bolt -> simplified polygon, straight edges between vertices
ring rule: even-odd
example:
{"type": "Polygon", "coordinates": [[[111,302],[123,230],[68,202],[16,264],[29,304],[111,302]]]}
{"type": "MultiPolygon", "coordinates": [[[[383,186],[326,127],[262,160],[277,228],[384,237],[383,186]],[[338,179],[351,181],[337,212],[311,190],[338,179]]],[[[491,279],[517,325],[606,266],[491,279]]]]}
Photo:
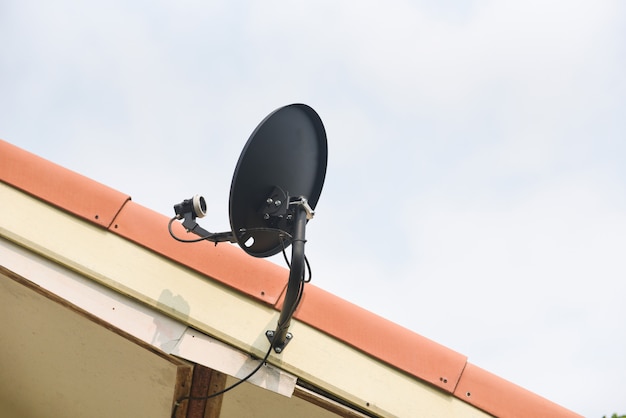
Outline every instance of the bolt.
{"type": "Polygon", "coordinates": [[[286,339],[289,340],[293,338],[291,337],[293,337],[291,333],[289,333],[286,335],[286,339]]]}
{"type": "Polygon", "coordinates": [[[267,333],[266,333],[268,337],[273,337],[274,335],[274,331],[267,331],[267,333]]]}
{"type": "Polygon", "coordinates": [[[270,215],[267,213],[266,212],[263,216],[264,219],[267,220],[270,218],[270,215]]]}
{"type": "Polygon", "coordinates": [[[273,199],[272,198],[268,198],[266,201],[267,204],[271,204],[273,203],[273,199]]]}
{"type": "Polygon", "coordinates": [[[276,347],[275,350],[276,353],[280,353],[282,352],[282,348],[278,347],[276,347]]]}
{"type": "Polygon", "coordinates": [[[278,207],[283,203],[279,200],[275,200],[277,201],[274,201],[274,205],[277,207],[278,207]]]}

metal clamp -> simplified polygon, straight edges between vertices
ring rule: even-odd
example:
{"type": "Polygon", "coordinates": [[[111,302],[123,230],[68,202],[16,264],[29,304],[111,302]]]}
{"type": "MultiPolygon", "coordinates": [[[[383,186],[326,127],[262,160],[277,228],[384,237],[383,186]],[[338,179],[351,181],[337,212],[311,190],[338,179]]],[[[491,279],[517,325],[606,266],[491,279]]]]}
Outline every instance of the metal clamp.
{"type": "Polygon", "coordinates": [[[313,219],[315,213],[314,211],[308,203],[308,200],[304,197],[300,197],[296,200],[290,201],[290,205],[298,205],[302,206],[306,213],[306,219],[309,220],[313,219]]]}
{"type": "Polygon", "coordinates": [[[274,343],[275,331],[271,330],[267,330],[265,334],[270,343],[273,347],[274,351],[279,354],[283,351],[287,344],[291,341],[293,337],[292,333],[288,332],[286,333],[284,342],[281,344],[274,346],[274,343]]]}

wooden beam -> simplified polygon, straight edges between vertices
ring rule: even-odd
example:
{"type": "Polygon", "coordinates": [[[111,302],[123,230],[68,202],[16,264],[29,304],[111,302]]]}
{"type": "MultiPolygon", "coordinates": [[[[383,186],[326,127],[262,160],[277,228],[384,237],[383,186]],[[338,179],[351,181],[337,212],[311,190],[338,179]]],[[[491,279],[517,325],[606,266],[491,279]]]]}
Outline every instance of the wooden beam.
{"type": "Polygon", "coordinates": [[[346,418],[367,418],[375,415],[365,414],[343,403],[338,400],[334,400],[330,398],[305,387],[299,385],[295,387],[294,396],[316,405],[341,417],[346,418]]]}
{"type": "MultiPolygon", "coordinates": [[[[227,375],[223,373],[213,370],[211,370],[209,385],[208,395],[211,395],[223,390],[225,388],[227,375]]],[[[204,418],[219,418],[221,414],[222,401],[224,395],[219,395],[209,399],[208,400],[205,407],[205,414],[204,418]]]]}
{"type": "Polygon", "coordinates": [[[226,380],[226,375],[199,364],[195,364],[193,374],[190,393],[191,397],[188,402],[186,418],[219,418],[221,412],[221,408],[223,395],[207,399],[205,398],[224,389],[226,380]]]}
{"type": "MultiPolygon", "coordinates": [[[[177,380],[175,393],[174,398],[174,402],[178,402],[179,399],[189,396],[193,377],[193,364],[189,363],[190,367],[183,372],[179,372],[177,376],[177,380]]],[[[173,408],[175,408],[174,417],[187,417],[187,402],[183,402],[178,405],[173,405],[173,408]]]]}

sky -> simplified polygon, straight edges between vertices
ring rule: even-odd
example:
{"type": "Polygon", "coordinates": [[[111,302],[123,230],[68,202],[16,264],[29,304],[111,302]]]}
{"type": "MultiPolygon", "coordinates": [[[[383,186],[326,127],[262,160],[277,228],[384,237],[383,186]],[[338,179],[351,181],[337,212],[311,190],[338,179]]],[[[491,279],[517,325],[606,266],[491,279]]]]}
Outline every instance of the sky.
{"type": "Polygon", "coordinates": [[[0,4],[0,138],[132,196],[133,201],[171,217],[173,205],[199,192],[207,198],[209,215],[200,222],[208,231],[228,231],[228,198],[232,176],[240,152],[257,124],[273,110],[291,103],[306,103],[318,112],[327,130],[329,153],[325,185],[313,220],[307,225],[307,254],[313,270],[313,284],[465,355],[470,362],[589,418],[626,412],[626,163],[626,3],[619,1],[424,1],[295,2],[195,1],[83,1],[3,0],[0,4]]]}

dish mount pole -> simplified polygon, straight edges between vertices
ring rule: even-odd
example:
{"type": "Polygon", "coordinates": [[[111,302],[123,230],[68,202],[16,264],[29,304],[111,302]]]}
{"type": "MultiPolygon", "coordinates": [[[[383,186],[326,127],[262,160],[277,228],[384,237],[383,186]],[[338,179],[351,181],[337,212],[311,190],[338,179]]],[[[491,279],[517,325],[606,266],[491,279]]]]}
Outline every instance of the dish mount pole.
{"type": "Polygon", "coordinates": [[[304,283],[305,255],[305,233],[307,221],[313,217],[314,212],[309,205],[306,198],[301,197],[290,203],[296,207],[293,211],[294,226],[292,238],[292,251],[289,276],[286,294],[276,330],[267,330],[266,335],[276,353],[281,353],[285,347],[291,340],[294,336],[288,332],[293,315],[301,299],[304,283]]]}

